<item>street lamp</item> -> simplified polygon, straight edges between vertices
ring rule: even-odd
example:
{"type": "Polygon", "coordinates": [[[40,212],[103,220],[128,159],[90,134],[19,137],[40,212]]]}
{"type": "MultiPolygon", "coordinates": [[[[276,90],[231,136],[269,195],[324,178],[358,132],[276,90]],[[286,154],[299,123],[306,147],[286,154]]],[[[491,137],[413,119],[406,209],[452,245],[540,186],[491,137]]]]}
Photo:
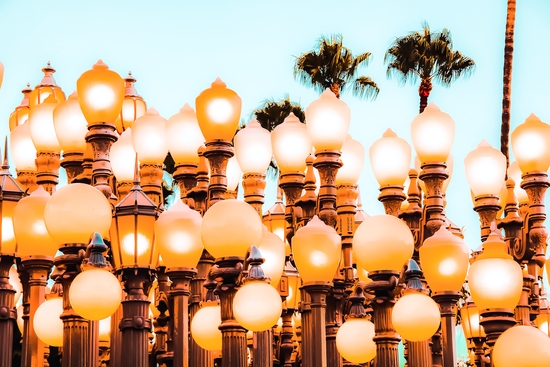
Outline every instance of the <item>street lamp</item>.
{"type": "Polygon", "coordinates": [[[22,124],[14,128],[10,133],[10,145],[17,175],[17,181],[24,190],[30,192],[34,191],[36,187],[36,168],[35,161],[37,156],[37,152],[32,140],[30,133],[30,121],[28,120],[22,124]]]}

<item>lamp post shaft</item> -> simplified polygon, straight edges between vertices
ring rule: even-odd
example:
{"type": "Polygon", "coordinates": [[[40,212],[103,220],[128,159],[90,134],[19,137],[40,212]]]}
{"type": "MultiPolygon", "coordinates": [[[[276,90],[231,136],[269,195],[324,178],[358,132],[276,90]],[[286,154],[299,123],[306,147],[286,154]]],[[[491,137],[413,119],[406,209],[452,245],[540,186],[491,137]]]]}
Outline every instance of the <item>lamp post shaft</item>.
{"type": "Polygon", "coordinates": [[[336,201],[336,192],[335,179],[339,168],[342,167],[342,162],[340,159],[340,151],[321,151],[316,153],[316,159],[313,166],[319,171],[320,180],[319,201],[318,213],[320,219],[330,226],[335,227],[337,222],[336,201]]]}
{"type": "Polygon", "coordinates": [[[99,123],[88,126],[89,131],[86,136],[86,141],[91,144],[93,151],[92,178],[92,185],[98,189],[109,199],[111,199],[113,195],[112,189],[109,183],[112,174],[111,169],[111,165],[109,157],[110,153],[110,148],[113,143],[117,141],[118,136],[115,132],[116,128],[113,124],[105,122],[106,123],[99,123]]]}
{"type": "Polygon", "coordinates": [[[142,163],[140,166],[140,170],[141,186],[144,192],[158,207],[163,204],[162,183],[163,172],[162,168],[162,164],[142,163]]]}
{"type": "Polygon", "coordinates": [[[63,152],[63,159],[60,164],[65,170],[67,175],[67,181],[69,184],[72,183],[75,178],[82,175],[84,169],[82,165],[83,161],[83,152],[63,152]]]}
{"type": "Polygon", "coordinates": [[[425,341],[415,342],[407,341],[408,355],[408,366],[413,367],[433,367],[432,358],[432,353],[429,345],[429,341],[425,341]]]}
{"type": "Polygon", "coordinates": [[[261,219],[262,213],[262,206],[264,202],[264,192],[266,185],[265,174],[259,174],[249,173],[244,175],[243,176],[242,185],[244,189],[244,201],[250,205],[257,211],[261,219]]]}
{"type": "Polygon", "coordinates": [[[443,355],[443,367],[455,367],[457,362],[456,343],[456,334],[455,329],[457,313],[457,303],[460,298],[460,293],[449,292],[441,293],[436,292],[432,297],[440,306],[441,314],[442,353],[443,355]]]}
{"type": "Polygon", "coordinates": [[[443,212],[444,210],[444,202],[442,192],[443,182],[448,179],[449,175],[446,170],[446,164],[442,162],[430,162],[421,164],[421,171],[418,176],[418,178],[424,181],[426,189],[425,198],[425,209],[427,216],[425,219],[425,225],[429,232],[425,234],[425,239],[436,232],[445,221],[443,212]]]}
{"type": "Polygon", "coordinates": [[[35,190],[37,186],[36,179],[36,171],[17,171],[17,177],[16,179],[18,183],[24,191],[29,191],[27,192],[31,193],[35,190]]]}
{"type": "Polygon", "coordinates": [[[232,145],[227,141],[210,141],[206,143],[206,148],[203,154],[205,158],[207,158],[210,164],[210,184],[208,190],[208,208],[219,201],[223,200],[223,196],[227,189],[227,181],[226,172],[228,160],[234,155],[232,145]]]}
{"type": "Polygon", "coordinates": [[[13,330],[14,320],[16,317],[14,306],[14,297],[15,291],[9,282],[9,271],[15,261],[13,256],[0,255],[0,367],[11,367],[12,363],[12,352],[13,330]]]}
{"type": "Polygon", "coordinates": [[[310,326],[312,322],[311,307],[311,298],[309,294],[305,289],[306,288],[300,287],[301,297],[300,305],[301,323],[301,344],[302,366],[311,366],[312,360],[312,354],[311,333],[312,331],[310,326]]]}
{"type": "Polygon", "coordinates": [[[59,181],[60,154],[55,152],[37,152],[36,165],[37,169],[36,178],[36,184],[43,186],[43,188],[51,194],[53,194],[59,181]]]}
{"type": "Polygon", "coordinates": [[[282,367],[292,367],[291,358],[293,347],[292,338],[293,334],[292,323],[292,317],[294,310],[288,308],[283,310],[282,317],[281,341],[280,346],[280,362],[282,367]]]}
{"type": "Polygon", "coordinates": [[[343,278],[333,280],[334,286],[329,291],[326,298],[326,352],[327,366],[336,367],[342,367],[343,363],[343,360],[337,348],[336,341],[336,335],[340,326],[343,322],[342,317],[344,310],[345,291],[346,285],[343,278]]]}
{"type": "MultiPolygon", "coordinates": [[[[119,325],[122,318],[123,310],[121,304],[119,307],[111,317],[111,323],[110,342],[109,346],[110,358],[110,366],[120,366],[122,358],[122,334],[119,325]]],[[[125,298],[125,294],[123,291],[123,299],[125,298]]]]}
{"type": "Polygon", "coordinates": [[[187,193],[194,188],[197,184],[197,173],[198,169],[197,164],[182,164],[176,163],[175,171],[173,175],[174,179],[178,185],[180,190],[180,198],[183,199],[187,197],[187,193]]]}
{"type": "Polygon", "coordinates": [[[254,358],[253,365],[255,367],[271,367],[273,364],[273,351],[272,346],[273,336],[272,329],[270,329],[265,331],[253,333],[253,354],[254,358]]]}
{"type": "Polygon", "coordinates": [[[303,328],[307,329],[309,335],[308,348],[311,348],[310,355],[311,359],[304,363],[304,367],[327,367],[327,354],[326,331],[326,319],[327,295],[330,289],[330,284],[326,283],[318,284],[313,283],[311,284],[304,284],[303,287],[310,296],[310,316],[308,320],[302,319],[303,328]]]}

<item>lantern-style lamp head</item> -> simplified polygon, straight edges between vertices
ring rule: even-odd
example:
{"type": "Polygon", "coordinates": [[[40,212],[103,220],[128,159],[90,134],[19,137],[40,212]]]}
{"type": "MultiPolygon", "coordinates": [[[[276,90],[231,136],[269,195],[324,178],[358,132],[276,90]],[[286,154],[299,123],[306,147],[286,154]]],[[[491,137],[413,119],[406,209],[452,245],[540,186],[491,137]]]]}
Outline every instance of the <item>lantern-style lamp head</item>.
{"type": "Polygon", "coordinates": [[[483,338],[486,336],[485,332],[483,328],[480,324],[480,313],[479,309],[473,301],[469,296],[464,305],[460,308],[461,316],[461,323],[463,327],[465,337],[468,339],[477,338],[483,338]]]}
{"type": "Polygon", "coordinates": [[[104,123],[114,124],[122,108],[125,90],[124,82],[120,75],[109,69],[107,65],[100,60],[93,66],[91,70],[84,72],[77,81],[77,91],[82,111],[89,125],[104,123]]]}
{"type": "Polygon", "coordinates": [[[199,164],[199,157],[197,153],[198,149],[205,143],[205,139],[199,126],[195,111],[186,103],[179,112],[168,119],[166,127],[168,148],[176,164],[180,163],[199,164]]]}
{"type": "Polygon", "coordinates": [[[31,109],[29,118],[30,126],[30,134],[35,147],[38,152],[55,152],[59,153],[61,149],[55,130],[53,118],[53,112],[59,102],[51,95],[40,104],[31,109]]]}
{"type": "Polygon", "coordinates": [[[543,122],[535,115],[531,114],[528,118],[513,131],[511,135],[511,145],[514,155],[523,174],[536,171],[547,172],[550,165],[550,125],[543,122]]]}
{"type": "Polygon", "coordinates": [[[425,240],[419,251],[424,275],[430,287],[433,292],[442,292],[447,291],[460,292],[465,279],[469,263],[469,250],[463,239],[454,235],[442,225],[439,230],[432,236],[425,240]]]}
{"type": "Polygon", "coordinates": [[[32,140],[30,132],[30,122],[28,119],[26,122],[14,128],[10,134],[10,143],[11,151],[15,166],[17,171],[36,171],[36,166],[35,162],[36,158],[36,149],[32,140]]]}
{"type": "Polygon", "coordinates": [[[134,163],[136,155],[132,140],[132,128],[127,128],[121,135],[117,141],[111,146],[110,155],[111,166],[113,173],[118,181],[132,182],[134,178],[134,163]]]}
{"type": "Polygon", "coordinates": [[[412,256],[414,249],[414,239],[409,228],[402,220],[390,215],[377,215],[365,218],[356,231],[353,241],[353,251],[356,256],[357,264],[369,272],[384,270],[398,272],[402,270],[403,266],[412,256]]]}
{"type": "Polygon", "coordinates": [[[264,214],[262,218],[262,222],[268,229],[272,233],[276,234],[281,240],[285,241],[285,231],[286,227],[285,212],[285,207],[282,201],[282,190],[279,188],[277,188],[277,194],[275,202],[271,208],[264,214]]]}
{"type": "Polygon", "coordinates": [[[455,128],[455,124],[452,118],[447,114],[441,111],[434,103],[430,103],[423,112],[415,117],[411,124],[411,135],[415,151],[416,151],[419,158],[422,163],[431,162],[445,162],[451,150],[454,138],[455,128]]]}
{"type": "Polygon", "coordinates": [[[400,138],[389,128],[381,138],[374,142],[369,151],[370,160],[373,172],[380,186],[380,187],[393,186],[402,186],[408,176],[410,168],[411,156],[411,149],[409,145],[405,140],[400,138]]]}
{"type": "Polygon", "coordinates": [[[155,238],[159,253],[162,257],[167,268],[178,267],[196,268],[203,251],[203,246],[201,236],[201,230],[202,218],[198,212],[191,209],[185,204],[181,200],[177,200],[168,210],[160,214],[158,219],[155,223],[155,238]]]}
{"type": "Polygon", "coordinates": [[[241,112],[242,102],[237,93],[230,89],[226,88],[226,84],[218,77],[208,89],[204,90],[196,99],[195,103],[198,122],[201,130],[207,142],[217,140],[231,141],[237,129],[241,112]]]}
{"type": "Polygon", "coordinates": [[[61,147],[65,153],[70,152],[77,152],[84,153],[86,149],[86,144],[85,137],[88,131],[87,122],[81,110],[77,93],[73,92],[66,101],[64,101],[57,105],[53,111],[53,120],[55,132],[61,147]]]}
{"type": "Polygon", "coordinates": [[[26,85],[28,86],[21,91],[24,95],[23,99],[19,106],[18,105],[10,115],[9,120],[9,126],[11,132],[14,128],[22,124],[28,120],[30,109],[30,94],[32,90],[30,87],[30,83],[26,85]]]}
{"type": "Polygon", "coordinates": [[[233,257],[244,257],[249,248],[260,243],[262,235],[262,223],[256,211],[248,203],[234,199],[229,199],[218,202],[211,207],[204,215],[201,227],[201,237],[205,248],[214,258],[233,257]]]}
{"type": "Polygon", "coordinates": [[[121,112],[115,123],[118,133],[120,134],[127,129],[132,127],[133,122],[138,118],[144,115],[147,109],[146,104],[142,97],[138,94],[134,85],[136,80],[132,75],[130,71],[125,79],[124,77],[125,90],[121,112]]]}
{"type": "Polygon", "coordinates": [[[269,283],[275,287],[279,283],[285,264],[285,259],[286,251],[285,244],[280,237],[268,230],[266,226],[263,226],[262,238],[258,246],[265,260],[262,265],[263,272],[265,273],[266,277],[270,279],[269,283]]]}
{"type": "Polygon", "coordinates": [[[341,159],[343,166],[338,170],[335,181],[336,185],[352,185],[358,182],[362,171],[365,155],[365,150],[362,144],[358,141],[354,139],[348,134],[341,149],[341,159]]]}
{"type": "Polygon", "coordinates": [[[66,99],[65,95],[61,88],[57,85],[53,76],[56,71],[51,65],[49,61],[46,66],[42,70],[44,76],[40,83],[41,84],[36,85],[34,89],[30,94],[30,108],[33,109],[38,105],[44,102],[49,96],[53,96],[58,102],[62,102],[66,99]]]}
{"type": "Polygon", "coordinates": [[[298,172],[303,172],[306,167],[306,159],[311,154],[312,146],[311,140],[306,125],[301,123],[297,117],[291,112],[283,123],[277,126],[271,134],[271,139],[274,157],[280,169],[282,174],[298,172]]]}
{"type": "Polygon", "coordinates": [[[347,136],[350,123],[350,110],[346,103],[338,98],[330,89],[326,89],[317,100],[313,101],[306,109],[305,113],[306,117],[306,125],[313,145],[316,151],[330,150],[335,151],[341,150],[343,144],[347,136]]]}
{"type": "Polygon", "coordinates": [[[512,256],[508,255],[506,243],[500,239],[499,234],[492,232],[483,244],[484,249],[482,254],[478,256],[470,267],[468,275],[468,280],[472,298],[475,303],[483,313],[484,309],[501,308],[513,310],[517,306],[522,292],[523,276],[520,265],[513,260],[512,256]]]}
{"type": "Polygon", "coordinates": [[[287,278],[288,282],[288,294],[286,297],[286,307],[289,309],[296,310],[301,300],[300,287],[302,282],[299,274],[290,261],[287,261],[286,266],[285,264],[284,274],[287,278]]]}
{"type": "Polygon", "coordinates": [[[261,174],[265,173],[272,159],[271,136],[269,132],[260,125],[256,119],[253,119],[242,129],[236,134],[234,141],[235,151],[235,155],[244,174],[252,173],[261,174]]]}
{"type": "Polygon", "coordinates": [[[1,194],[0,201],[0,211],[2,219],[0,230],[0,235],[1,239],[0,246],[0,254],[12,255],[16,252],[17,248],[13,222],[15,207],[21,199],[24,193],[22,189],[11,175],[9,171],[7,151],[7,139],[5,140],[3,163],[0,170],[0,190],[1,194]]]}
{"type": "Polygon", "coordinates": [[[226,171],[227,185],[227,190],[232,191],[237,191],[239,183],[243,175],[243,172],[240,166],[236,156],[235,155],[228,160],[226,171]]]}
{"type": "Polygon", "coordinates": [[[299,229],[292,239],[292,246],[295,263],[304,283],[317,282],[331,282],[338,268],[341,250],[340,237],[333,228],[327,225],[316,216],[314,216],[307,225],[299,229]]]}
{"type": "Polygon", "coordinates": [[[153,108],[149,108],[143,116],[134,121],[132,128],[132,140],[134,148],[139,157],[141,163],[154,163],[158,164],[163,162],[168,152],[166,133],[166,126],[167,120],[160,116],[158,112],[153,108]]]}
{"type": "Polygon", "coordinates": [[[489,143],[484,140],[475,149],[466,156],[464,163],[466,171],[466,177],[475,197],[490,195],[491,196],[498,196],[501,190],[506,174],[506,158],[501,152],[491,147],[489,143]]]}
{"type": "Polygon", "coordinates": [[[550,338],[540,330],[531,326],[521,325],[516,325],[503,332],[499,337],[495,343],[491,357],[495,367],[503,367],[512,366],[517,367],[546,366],[550,365],[550,338]]]}

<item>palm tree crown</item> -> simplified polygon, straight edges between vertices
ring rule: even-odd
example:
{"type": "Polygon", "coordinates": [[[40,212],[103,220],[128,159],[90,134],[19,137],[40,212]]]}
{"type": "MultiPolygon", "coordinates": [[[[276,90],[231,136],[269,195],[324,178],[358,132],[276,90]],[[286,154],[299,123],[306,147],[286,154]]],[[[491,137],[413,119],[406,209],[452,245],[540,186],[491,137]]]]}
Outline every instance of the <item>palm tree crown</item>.
{"type": "Polygon", "coordinates": [[[334,35],[329,37],[323,36],[319,40],[315,50],[303,54],[296,58],[294,69],[294,76],[304,85],[313,87],[317,91],[322,92],[328,88],[339,98],[341,90],[348,89],[355,95],[359,97],[375,99],[379,92],[379,89],[376,83],[368,76],[356,76],[359,66],[366,66],[372,53],[366,52],[355,57],[350,50],[342,45],[342,35],[334,35]]]}
{"type": "Polygon", "coordinates": [[[462,54],[458,51],[452,51],[453,45],[450,31],[446,29],[431,33],[428,23],[424,23],[422,32],[413,32],[406,36],[397,38],[386,53],[384,60],[388,65],[387,70],[388,77],[394,76],[404,83],[410,82],[414,83],[420,77],[421,83],[419,88],[420,104],[420,113],[427,105],[427,101],[432,88],[432,79],[445,86],[449,86],[455,80],[461,76],[469,76],[473,71],[475,64],[474,60],[462,54]]]}

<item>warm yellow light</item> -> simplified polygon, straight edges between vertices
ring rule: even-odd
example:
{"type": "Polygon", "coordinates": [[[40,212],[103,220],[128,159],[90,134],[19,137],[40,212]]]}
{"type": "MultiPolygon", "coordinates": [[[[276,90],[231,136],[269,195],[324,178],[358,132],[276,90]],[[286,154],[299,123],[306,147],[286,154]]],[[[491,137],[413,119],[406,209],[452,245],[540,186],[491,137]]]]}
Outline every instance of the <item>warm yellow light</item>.
{"type": "MultiPolygon", "coordinates": [[[[514,193],[519,204],[528,203],[528,196],[526,191],[520,187],[522,179],[522,173],[516,160],[510,164],[508,171],[508,177],[514,180],[515,184],[514,193]]],[[[501,201],[501,206],[505,206],[506,203],[501,201]]]]}
{"type": "Polygon", "coordinates": [[[251,206],[244,202],[234,199],[229,199],[215,203],[204,215],[201,227],[201,235],[203,243],[207,251],[216,258],[233,256],[244,257],[248,249],[252,246],[257,246],[260,242],[262,235],[262,223],[257,213],[251,206]]]}
{"type": "Polygon", "coordinates": [[[101,192],[94,187],[86,184],[76,183],[70,185],[64,186],[55,192],[45,206],[44,215],[45,224],[48,231],[51,236],[59,245],[70,244],[88,244],[90,237],[94,232],[105,233],[110,229],[112,215],[110,203],[101,192]]]}
{"type": "Polygon", "coordinates": [[[550,338],[541,331],[531,326],[521,325],[517,325],[507,330],[500,335],[496,342],[491,356],[495,367],[506,367],[510,366],[517,367],[550,366],[550,338]]]}
{"type": "Polygon", "coordinates": [[[338,268],[341,250],[340,237],[333,228],[327,225],[316,216],[314,216],[307,225],[298,229],[292,239],[292,247],[296,266],[304,283],[315,282],[331,282],[338,268]]]}
{"type": "Polygon", "coordinates": [[[271,136],[272,147],[274,156],[282,174],[294,172],[303,172],[306,167],[306,159],[311,153],[312,145],[306,125],[301,123],[297,117],[291,112],[281,125],[279,125],[272,131],[271,136]]]}
{"type": "Polygon", "coordinates": [[[29,105],[31,109],[44,102],[49,96],[53,96],[59,102],[63,102],[66,98],[64,93],[58,85],[57,87],[55,80],[53,76],[56,70],[52,68],[49,62],[46,67],[42,68],[42,72],[44,72],[44,75],[41,81],[31,92],[29,98],[29,105]]]}
{"type": "Polygon", "coordinates": [[[523,173],[538,171],[547,172],[550,165],[550,125],[543,122],[535,115],[531,114],[524,123],[519,125],[511,134],[511,144],[512,150],[520,168],[523,173]]]}
{"type": "Polygon", "coordinates": [[[398,272],[402,270],[403,266],[412,256],[414,249],[414,240],[409,228],[402,220],[390,215],[376,215],[367,218],[360,224],[355,233],[353,240],[353,251],[356,257],[357,263],[369,272],[386,270],[398,272]]]}
{"type": "Polygon", "coordinates": [[[102,342],[110,342],[111,324],[111,316],[108,317],[99,321],[99,341],[102,342]]]}
{"type": "Polygon", "coordinates": [[[268,130],[262,128],[256,119],[253,119],[242,129],[236,135],[234,141],[235,151],[235,155],[244,174],[251,173],[265,173],[272,159],[271,135],[268,130]]]}
{"type": "Polygon", "coordinates": [[[282,303],[280,295],[275,288],[265,282],[257,280],[251,280],[239,289],[235,295],[232,306],[235,318],[240,325],[249,330],[254,331],[264,331],[272,328],[277,323],[282,311],[282,303]]]}
{"type": "Polygon", "coordinates": [[[195,341],[201,348],[212,351],[221,351],[222,347],[222,334],[218,327],[221,323],[221,312],[219,304],[211,302],[202,305],[202,307],[194,316],[191,322],[191,335],[195,341]]]}
{"type": "Polygon", "coordinates": [[[13,222],[13,218],[15,207],[18,203],[15,201],[9,201],[5,200],[2,202],[0,202],[2,211],[2,220],[1,224],[2,231],[0,249],[0,254],[14,254],[17,250],[17,245],[15,237],[13,222]]]}
{"type": "Polygon", "coordinates": [[[267,228],[263,225],[262,238],[258,246],[265,261],[262,265],[262,268],[266,276],[270,278],[270,284],[275,286],[279,283],[285,264],[285,244],[277,235],[270,232],[267,228]]]}
{"type": "Polygon", "coordinates": [[[134,166],[136,155],[132,141],[132,129],[130,127],[124,131],[116,142],[111,146],[110,155],[111,166],[113,173],[118,181],[123,181],[132,182],[134,179],[134,166]]]}
{"type": "Polygon", "coordinates": [[[233,90],[226,88],[226,85],[219,77],[212,83],[211,88],[204,90],[195,100],[197,120],[206,141],[219,140],[231,141],[238,127],[242,104],[241,98],[233,90]]]}
{"type": "Polygon", "coordinates": [[[440,319],[441,317],[438,304],[432,298],[423,293],[417,292],[410,292],[401,297],[394,305],[392,313],[392,319],[393,325],[397,333],[405,339],[409,341],[422,341],[431,338],[437,331],[440,325],[440,319]]]}
{"type": "Polygon", "coordinates": [[[430,103],[423,112],[415,117],[411,124],[411,135],[415,151],[416,151],[419,158],[422,163],[431,162],[445,162],[451,150],[454,138],[455,124],[451,117],[447,114],[441,111],[434,103],[430,103]]]}
{"type": "Polygon", "coordinates": [[[227,189],[235,192],[238,188],[239,183],[243,175],[243,171],[241,169],[238,161],[236,156],[232,156],[228,161],[226,171],[227,185],[227,189]]]}
{"type": "Polygon", "coordinates": [[[464,163],[466,172],[466,176],[471,189],[476,197],[488,195],[498,196],[505,178],[506,172],[506,158],[501,152],[491,147],[489,143],[484,140],[475,149],[466,156],[464,163]]]}
{"type": "Polygon", "coordinates": [[[468,280],[472,298],[481,311],[493,308],[503,308],[512,310],[517,306],[522,292],[523,278],[521,267],[513,259],[507,252],[507,246],[495,233],[491,233],[488,238],[483,244],[484,249],[482,254],[478,256],[471,266],[468,275],[468,280]]]}
{"type": "Polygon", "coordinates": [[[85,135],[88,133],[87,122],[81,110],[77,93],[75,91],[67,100],[58,104],[53,111],[53,122],[56,135],[60,145],[64,152],[79,152],[84,153],[86,149],[85,135]]]}
{"type": "Polygon", "coordinates": [[[158,287],[158,281],[156,280],[154,281],[153,281],[152,285],[149,291],[148,297],[149,303],[149,311],[153,318],[156,318],[160,316],[160,311],[157,309],[156,304],[156,295],[158,287]]]}
{"type": "Polygon", "coordinates": [[[161,164],[164,160],[168,152],[166,132],[166,124],[167,120],[160,116],[154,108],[149,108],[143,116],[135,120],[132,126],[132,140],[134,148],[137,153],[141,163],[152,163],[161,164]]]}
{"type": "Polygon", "coordinates": [[[411,149],[408,143],[404,140],[400,138],[389,128],[381,138],[375,141],[369,149],[369,155],[372,168],[380,187],[391,186],[402,186],[408,176],[410,168],[411,156],[411,149]]]}
{"type": "Polygon", "coordinates": [[[478,308],[469,296],[465,303],[460,310],[462,319],[461,323],[463,327],[465,337],[468,339],[473,338],[482,338],[486,336],[483,328],[480,324],[480,313],[478,308]]]}
{"type": "Polygon", "coordinates": [[[547,335],[549,335],[550,315],[550,302],[547,300],[545,295],[543,294],[539,300],[539,313],[536,318],[534,322],[537,327],[543,332],[547,335]]]}
{"type": "Polygon", "coordinates": [[[306,117],[306,125],[313,145],[317,151],[328,150],[340,150],[347,135],[350,123],[350,110],[346,103],[340,99],[336,98],[335,94],[328,89],[326,89],[317,100],[313,101],[306,109],[305,113],[306,117]]]}
{"type": "Polygon", "coordinates": [[[336,185],[353,184],[357,183],[361,174],[364,162],[365,150],[362,144],[358,141],[354,139],[348,134],[343,144],[341,151],[341,159],[343,166],[338,170],[335,181],[336,185]]]}
{"type": "Polygon", "coordinates": [[[52,257],[56,254],[59,244],[52,238],[47,229],[45,224],[44,213],[46,205],[50,199],[50,195],[40,184],[35,191],[29,196],[25,197],[18,202],[14,210],[14,230],[18,246],[17,251],[19,257],[24,258],[35,256],[45,256],[52,257]]]}
{"type": "Polygon", "coordinates": [[[16,322],[21,335],[23,335],[24,331],[24,324],[23,315],[24,311],[23,308],[23,304],[21,304],[16,308],[17,316],[16,322]]]}
{"type": "Polygon", "coordinates": [[[181,200],[177,200],[175,204],[170,207],[170,209],[160,214],[158,219],[155,223],[155,238],[158,246],[159,254],[163,257],[166,267],[181,267],[196,268],[203,251],[203,246],[201,236],[201,230],[202,216],[196,211],[191,209],[185,204],[181,200]]]}
{"type": "Polygon", "coordinates": [[[13,302],[14,307],[18,302],[22,294],[23,288],[22,289],[22,284],[19,278],[17,270],[14,265],[12,266],[9,271],[9,282],[15,291],[14,298],[14,304],[13,302]]]}
{"type": "Polygon", "coordinates": [[[358,364],[362,364],[371,361],[376,355],[376,345],[373,339],[375,332],[374,324],[370,321],[362,318],[350,318],[341,325],[336,335],[336,346],[341,356],[347,361],[358,364]]]}
{"type": "Polygon", "coordinates": [[[13,157],[14,163],[17,171],[36,171],[36,167],[35,163],[36,157],[36,150],[30,134],[30,122],[27,120],[26,122],[14,128],[10,133],[10,139],[11,157],[13,157]]]}
{"type": "Polygon", "coordinates": [[[301,295],[300,291],[301,283],[300,275],[295,270],[289,262],[286,266],[289,266],[295,271],[291,272],[286,272],[288,279],[288,295],[286,298],[286,302],[287,308],[295,310],[298,306],[301,300],[301,295]]]}
{"type": "Polygon", "coordinates": [[[48,299],[39,306],[34,316],[33,323],[34,330],[38,338],[47,345],[58,347],[63,346],[63,321],[59,318],[63,312],[63,300],[60,296],[54,298],[48,299]]]}
{"type": "Polygon", "coordinates": [[[88,320],[101,320],[112,315],[120,306],[122,299],[122,291],[120,283],[116,277],[110,272],[104,269],[90,269],[82,272],[76,276],[69,290],[69,298],[72,306],[76,313],[88,320]]]}
{"type": "Polygon", "coordinates": [[[32,90],[29,84],[27,84],[27,87],[22,90],[24,96],[19,106],[15,107],[14,111],[10,114],[9,119],[9,126],[10,132],[16,127],[22,124],[28,120],[30,108],[30,94],[32,90]]]}
{"type": "Polygon", "coordinates": [[[118,133],[120,134],[127,129],[132,127],[133,122],[138,118],[144,115],[147,109],[146,103],[143,99],[137,92],[134,84],[137,80],[129,72],[127,77],[124,78],[125,90],[121,111],[115,123],[118,133]]]}
{"type": "Polygon", "coordinates": [[[168,148],[173,158],[176,163],[186,163],[199,164],[198,149],[205,143],[205,139],[200,129],[195,112],[186,102],[179,112],[168,119],[166,127],[167,135],[167,142],[168,148]]]}
{"type": "Polygon", "coordinates": [[[29,117],[30,129],[30,135],[37,151],[43,151],[60,152],[61,148],[55,131],[53,119],[53,112],[59,103],[53,96],[49,96],[42,104],[38,105],[31,109],[29,117]]]}
{"type": "Polygon", "coordinates": [[[367,283],[371,282],[371,279],[368,277],[369,273],[362,267],[358,264],[356,264],[356,269],[357,277],[359,280],[360,281],[367,283]]]}
{"type": "Polygon", "coordinates": [[[115,72],[109,69],[107,65],[100,59],[91,69],[83,73],[77,81],[77,91],[82,111],[89,125],[97,123],[114,123],[116,120],[121,110],[125,91],[123,79],[115,72]]]}
{"type": "Polygon", "coordinates": [[[461,289],[465,279],[469,263],[469,249],[464,240],[459,237],[454,235],[442,225],[439,230],[432,236],[425,240],[419,251],[424,275],[432,292],[454,291],[458,293],[461,289]]]}

